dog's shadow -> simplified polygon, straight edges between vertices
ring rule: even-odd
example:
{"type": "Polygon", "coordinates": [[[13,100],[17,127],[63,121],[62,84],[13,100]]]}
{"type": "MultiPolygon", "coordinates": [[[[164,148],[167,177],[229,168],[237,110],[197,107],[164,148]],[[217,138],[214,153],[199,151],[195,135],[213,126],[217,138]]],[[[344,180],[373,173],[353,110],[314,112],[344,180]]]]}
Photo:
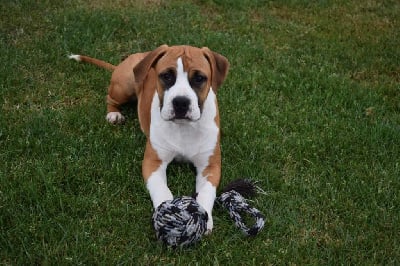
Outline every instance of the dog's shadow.
{"type": "Polygon", "coordinates": [[[168,166],[167,170],[167,174],[169,186],[172,192],[176,196],[195,196],[195,187],[192,185],[195,184],[196,174],[196,169],[193,164],[194,163],[188,162],[184,162],[177,160],[173,160],[168,166]]]}
{"type": "Polygon", "coordinates": [[[136,98],[135,98],[126,103],[125,103],[119,107],[120,109],[121,114],[125,117],[125,121],[124,123],[131,121],[134,121],[135,125],[139,126],[139,120],[137,114],[139,113],[137,112],[138,102],[136,98]]]}

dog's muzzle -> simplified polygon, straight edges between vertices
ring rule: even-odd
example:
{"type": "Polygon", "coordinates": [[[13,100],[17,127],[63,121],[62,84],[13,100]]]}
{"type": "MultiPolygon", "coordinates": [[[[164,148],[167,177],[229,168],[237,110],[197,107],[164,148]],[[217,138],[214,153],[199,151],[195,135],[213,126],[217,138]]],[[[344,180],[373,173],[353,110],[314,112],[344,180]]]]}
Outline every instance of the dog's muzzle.
{"type": "Polygon", "coordinates": [[[188,114],[191,103],[191,101],[188,97],[184,96],[177,96],[172,100],[172,104],[174,112],[174,119],[189,119],[188,114]]]}

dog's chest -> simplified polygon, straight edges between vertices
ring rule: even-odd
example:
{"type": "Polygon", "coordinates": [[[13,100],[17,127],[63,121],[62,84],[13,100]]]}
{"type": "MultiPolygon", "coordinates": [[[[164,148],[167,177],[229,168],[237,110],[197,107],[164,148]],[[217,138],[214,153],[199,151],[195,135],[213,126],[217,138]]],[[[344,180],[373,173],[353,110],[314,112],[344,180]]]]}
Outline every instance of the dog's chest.
{"type": "Polygon", "coordinates": [[[190,161],[207,158],[214,152],[218,139],[219,129],[215,121],[215,117],[217,116],[216,97],[212,90],[211,90],[204,104],[204,108],[201,118],[195,122],[190,122],[184,121],[180,122],[166,121],[160,117],[159,98],[157,94],[154,95],[152,103],[151,112],[150,137],[150,142],[161,160],[168,162],[175,158],[183,158],[190,161]]]}

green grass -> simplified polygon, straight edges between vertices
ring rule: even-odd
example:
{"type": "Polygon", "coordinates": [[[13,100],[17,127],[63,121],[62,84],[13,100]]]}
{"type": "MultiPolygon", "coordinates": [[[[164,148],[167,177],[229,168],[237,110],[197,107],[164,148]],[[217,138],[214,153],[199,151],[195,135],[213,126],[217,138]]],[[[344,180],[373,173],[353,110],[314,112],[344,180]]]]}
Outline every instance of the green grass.
{"type": "MultiPolygon", "coordinates": [[[[251,265],[400,264],[400,30],[400,6],[398,1],[189,1],[25,1],[4,0],[0,5],[0,160],[0,265],[60,264],[211,265],[251,265]],[[91,55],[117,64],[122,56],[135,52],[151,50],[163,43],[206,46],[226,56],[231,61],[231,71],[218,96],[222,120],[223,185],[238,177],[249,177],[258,181],[266,193],[251,202],[269,218],[264,231],[255,238],[245,238],[234,226],[225,210],[216,206],[214,215],[215,231],[198,245],[184,250],[169,250],[156,241],[150,223],[151,203],[141,177],[141,163],[145,139],[139,128],[134,108],[128,107],[124,110],[129,120],[123,127],[106,124],[104,98],[110,77],[107,71],[68,60],[66,54],[74,53],[91,55]]],[[[190,195],[194,187],[194,178],[188,168],[174,165],[169,170],[171,189],[178,195],[190,195]]]]}

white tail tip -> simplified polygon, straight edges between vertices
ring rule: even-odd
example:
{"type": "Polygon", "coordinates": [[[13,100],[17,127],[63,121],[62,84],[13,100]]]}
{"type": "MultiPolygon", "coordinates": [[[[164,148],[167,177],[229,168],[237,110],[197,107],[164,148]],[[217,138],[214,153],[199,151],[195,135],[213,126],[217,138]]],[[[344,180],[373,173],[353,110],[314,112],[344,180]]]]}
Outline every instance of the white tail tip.
{"type": "Polygon", "coordinates": [[[80,55],[76,55],[72,54],[68,56],[69,59],[73,59],[77,61],[81,61],[80,55]]]}

